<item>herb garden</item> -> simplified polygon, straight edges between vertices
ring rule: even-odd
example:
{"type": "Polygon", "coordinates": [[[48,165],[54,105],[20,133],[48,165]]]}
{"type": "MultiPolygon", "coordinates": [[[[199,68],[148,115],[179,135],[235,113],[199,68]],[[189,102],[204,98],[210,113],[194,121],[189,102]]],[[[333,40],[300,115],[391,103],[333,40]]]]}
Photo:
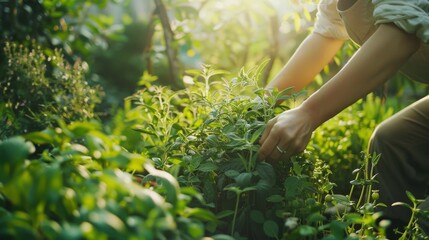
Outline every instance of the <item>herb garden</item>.
{"type": "MultiPolygon", "coordinates": [[[[142,1],[144,20],[135,15],[133,1],[88,1],[73,0],[25,1],[0,1],[1,38],[0,75],[0,239],[218,239],[385,239],[390,222],[381,219],[378,191],[372,184],[378,179],[373,170],[380,156],[366,154],[367,143],[375,126],[402,108],[408,101],[428,92],[428,88],[408,82],[401,76],[396,76],[382,89],[359,101],[320,127],[313,135],[311,142],[302,154],[278,161],[258,160],[259,140],[267,121],[283,111],[297,106],[309,93],[295,92],[291,88],[266,95],[264,86],[298,42],[293,41],[308,34],[309,23],[314,21],[315,1],[291,1],[283,6],[291,11],[278,12],[274,3],[263,0],[240,9],[245,1],[214,1],[168,0],[142,1]],[[122,9],[119,24],[112,16],[108,8],[122,9]],[[278,42],[281,34],[286,35],[288,42],[281,53],[283,43],[278,42]],[[281,24],[289,26],[287,34],[279,32],[281,24]],[[396,101],[386,101],[385,94],[395,95],[396,101]],[[264,24],[273,27],[269,33],[264,24]]],[[[418,224],[417,217],[425,213],[416,207],[420,200],[408,192],[410,203],[396,203],[413,213],[407,227],[398,230],[402,239],[427,239],[418,224]]],[[[349,41],[334,62],[320,74],[314,84],[322,84],[345,63],[356,48],[349,41]]]]}

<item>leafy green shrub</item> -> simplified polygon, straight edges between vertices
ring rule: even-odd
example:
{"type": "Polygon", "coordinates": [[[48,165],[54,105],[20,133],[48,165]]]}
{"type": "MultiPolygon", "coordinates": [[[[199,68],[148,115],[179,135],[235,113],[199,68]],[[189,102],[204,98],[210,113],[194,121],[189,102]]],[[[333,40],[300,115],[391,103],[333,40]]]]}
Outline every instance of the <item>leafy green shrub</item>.
{"type": "MultiPolygon", "coordinates": [[[[201,72],[193,70],[195,84],[184,90],[173,92],[168,88],[147,84],[145,88],[131,97],[125,115],[128,126],[142,133],[142,141],[133,145],[124,140],[123,145],[132,147],[131,151],[142,151],[152,159],[156,167],[169,172],[176,177],[182,186],[192,186],[199,190],[206,201],[211,204],[220,222],[218,231],[233,236],[238,239],[268,239],[280,236],[284,229],[284,215],[294,213],[296,217],[305,217],[314,211],[322,211],[323,207],[318,200],[333,188],[327,177],[328,167],[321,160],[300,158],[290,161],[286,160],[273,165],[267,162],[257,160],[259,148],[258,140],[264,129],[266,121],[287,108],[286,103],[294,100],[296,96],[285,96],[289,89],[284,92],[274,91],[269,98],[264,98],[264,90],[257,83],[262,67],[241,71],[238,77],[229,80],[217,76],[226,73],[207,66],[201,72]],[[302,199],[313,198],[315,192],[318,198],[306,201],[313,205],[309,207],[302,199]],[[279,99],[287,100],[284,105],[277,106],[279,99]],[[290,171],[292,164],[295,171],[290,171]],[[303,209],[297,213],[298,207],[303,209]],[[286,188],[288,192],[284,198],[286,188]],[[128,107],[132,103],[134,107],[128,107]]],[[[128,128],[120,125],[123,130],[128,128]]]]}
{"type": "Polygon", "coordinates": [[[100,102],[100,98],[102,93],[100,88],[89,86],[84,77],[86,66],[77,62],[73,67],[65,61],[61,53],[57,50],[53,52],[52,56],[45,55],[40,47],[34,44],[32,49],[23,46],[15,43],[7,42],[4,51],[7,61],[7,66],[0,74],[0,111],[3,123],[0,127],[0,138],[42,129],[56,122],[57,117],[69,122],[76,120],[83,120],[95,117],[94,108],[96,104],[100,102]]]}
{"type": "MultiPolygon", "coordinates": [[[[265,195],[272,191],[275,183],[274,170],[271,165],[264,162],[257,161],[257,152],[259,148],[257,142],[264,127],[264,122],[274,115],[274,108],[276,100],[280,93],[275,94],[269,103],[251,101],[250,97],[242,97],[243,91],[255,91],[256,82],[260,69],[254,69],[248,72],[242,71],[237,79],[229,80],[218,78],[216,83],[211,81],[224,72],[207,67],[201,72],[195,72],[195,85],[181,91],[174,92],[165,87],[146,84],[146,88],[129,98],[135,107],[126,112],[126,120],[129,126],[142,133],[142,141],[137,150],[141,150],[153,160],[156,167],[169,172],[176,177],[182,186],[193,186],[201,192],[204,198],[214,209],[221,221],[220,226],[222,232],[239,237],[239,233],[258,238],[266,236],[261,228],[251,232],[250,224],[258,224],[250,219],[249,215],[253,207],[258,203],[262,206],[266,206],[265,195]]],[[[258,88],[253,96],[264,94],[262,89],[258,88]]],[[[274,213],[266,219],[275,218],[274,213]]],[[[128,147],[133,145],[125,143],[128,147]]]]}
{"type": "MultiPolygon", "coordinates": [[[[366,151],[372,132],[378,124],[392,115],[396,111],[388,105],[383,105],[380,98],[370,94],[365,100],[360,100],[355,104],[349,107],[342,112],[325,123],[317,129],[314,133],[308,148],[312,153],[312,157],[317,157],[323,160],[334,170],[330,178],[334,182],[343,183],[347,183],[353,180],[352,171],[364,164],[363,152],[366,151]]],[[[347,194],[349,186],[344,184],[336,186],[336,191],[343,194],[347,194]]]]}
{"type": "MultiPolygon", "coordinates": [[[[99,124],[78,122],[67,126],[61,123],[59,127],[29,134],[24,137],[15,137],[0,142],[0,238],[5,239],[153,239],[202,239],[211,230],[216,228],[217,221],[214,214],[196,206],[204,204],[200,194],[192,188],[180,188],[177,181],[168,173],[156,169],[143,156],[126,152],[118,145],[115,137],[108,136],[99,131],[99,124]],[[31,153],[35,151],[33,143],[40,144],[49,144],[54,148],[50,151],[46,150],[37,158],[29,159],[31,153]],[[144,172],[145,176],[140,179],[124,170],[144,172]]],[[[231,239],[218,234],[214,239],[231,239]]]]}
{"type": "Polygon", "coordinates": [[[343,127],[330,123],[322,127],[320,131],[330,130],[331,138],[327,132],[315,133],[315,138],[304,154],[277,162],[257,161],[259,146],[257,142],[267,121],[280,112],[288,108],[287,104],[294,100],[296,96],[274,91],[270,97],[265,98],[263,89],[257,86],[260,68],[240,72],[238,77],[230,79],[218,77],[225,72],[206,67],[201,72],[193,70],[195,84],[182,91],[171,91],[169,88],[147,84],[145,88],[128,99],[125,112],[121,113],[125,121],[116,120],[120,128],[113,128],[116,133],[121,135],[119,130],[132,128],[141,133],[141,141],[133,143],[137,138],[127,130],[125,135],[132,138],[123,138],[121,145],[130,147],[130,151],[142,152],[153,160],[155,167],[171,173],[182,186],[192,186],[200,192],[219,220],[218,231],[238,239],[356,239],[376,237],[384,238],[387,225],[386,221],[379,224],[380,214],[375,211],[375,206],[383,206],[374,199],[366,197],[378,193],[371,186],[375,178],[368,166],[376,164],[377,158],[362,156],[361,152],[370,134],[369,128],[377,123],[377,117],[382,118],[391,114],[391,110],[380,112],[377,101],[369,100],[363,104],[368,107],[368,117],[361,115],[359,123],[352,121],[356,116],[351,112],[359,108],[358,114],[363,114],[360,104],[340,114],[334,121],[346,121],[350,124],[343,127]],[[345,172],[335,177],[354,178],[337,184],[331,182],[330,178],[333,174],[331,167],[345,172]],[[336,193],[334,186],[342,185],[345,192],[336,193]],[[338,141],[334,134],[343,135],[347,141],[338,141]],[[276,105],[279,99],[288,100],[282,105],[276,105]],[[334,159],[329,153],[337,154],[334,159]],[[353,136],[352,142],[347,136],[353,136]],[[350,163],[352,158],[357,163],[350,163]]]}
{"type": "MultiPolygon", "coordinates": [[[[257,141],[263,131],[266,122],[281,111],[288,109],[286,105],[277,105],[278,100],[294,101],[295,96],[276,91],[264,99],[264,90],[256,85],[262,67],[240,72],[238,76],[229,80],[218,76],[225,72],[206,67],[200,72],[192,72],[195,84],[184,90],[175,92],[166,87],[154,86],[146,82],[145,88],[126,100],[125,110],[119,113],[112,126],[107,127],[113,134],[108,136],[100,131],[101,124],[77,122],[66,125],[60,120],[57,127],[24,135],[26,140],[42,146],[47,144],[52,146],[37,155],[30,155],[35,146],[18,137],[0,141],[0,227],[0,237],[13,238],[69,239],[75,238],[210,239],[385,239],[388,221],[382,220],[378,208],[384,205],[378,201],[378,191],[371,186],[376,179],[373,171],[379,156],[366,156],[359,162],[363,164],[350,174],[354,176],[348,194],[338,194],[329,178],[332,173],[329,166],[311,146],[303,154],[277,162],[257,160],[259,147],[257,141]]],[[[401,204],[413,211],[413,217],[402,233],[403,237],[420,238],[426,236],[421,232],[415,217],[422,213],[417,207],[418,200],[409,195],[413,205],[401,204]]]]}

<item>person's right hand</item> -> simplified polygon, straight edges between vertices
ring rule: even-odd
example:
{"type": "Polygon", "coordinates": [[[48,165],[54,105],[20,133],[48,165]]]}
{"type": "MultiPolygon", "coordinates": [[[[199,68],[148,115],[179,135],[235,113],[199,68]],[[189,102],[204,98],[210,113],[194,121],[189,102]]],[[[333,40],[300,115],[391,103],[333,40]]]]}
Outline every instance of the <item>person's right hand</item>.
{"type": "Polygon", "coordinates": [[[268,158],[276,160],[282,157],[287,158],[293,155],[303,152],[307,145],[317,125],[314,119],[310,113],[302,107],[300,107],[286,111],[282,113],[268,122],[265,130],[263,133],[259,142],[261,145],[259,152],[259,159],[263,160],[268,158]]]}

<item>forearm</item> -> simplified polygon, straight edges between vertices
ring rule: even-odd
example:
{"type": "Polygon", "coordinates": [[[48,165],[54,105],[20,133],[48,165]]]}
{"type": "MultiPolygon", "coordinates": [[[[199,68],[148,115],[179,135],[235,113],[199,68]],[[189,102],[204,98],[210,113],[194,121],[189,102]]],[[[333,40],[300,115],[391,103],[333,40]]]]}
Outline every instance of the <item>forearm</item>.
{"type": "Polygon", "coordinates": [[[373,35],[355,54],[341,71],[319,90],[315,93],[300,106],[305,109],[313,115],[315,128],[374,89],[381,84],[389,79],[400,67],[419,47],[419,41],[415,36],[407,34],[395,26],[382,24],[379,28],[373,35]]]}
{"type": "Polygon", "coordinates": [[[270,89],[277,88],[281,90],[292,86],[294,91],[299,91],[313,80],[314,78],[332,59],[335,54],[343,44],[343,40],[328,38],[322,36],[316,33],[312,33],[305,39],[285,66],[271,82],[266,87],[266,89],[270,89]]]}

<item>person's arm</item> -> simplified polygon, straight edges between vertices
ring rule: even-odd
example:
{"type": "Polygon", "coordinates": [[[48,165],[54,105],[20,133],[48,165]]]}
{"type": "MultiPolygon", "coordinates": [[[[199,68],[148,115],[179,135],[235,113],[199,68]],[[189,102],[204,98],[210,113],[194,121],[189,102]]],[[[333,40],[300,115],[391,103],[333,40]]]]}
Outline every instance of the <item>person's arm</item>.
{"type": "Polygon", "coordinates": [[[311,33],[301,44],[288,62],[284,67],[266,87],[267,90],[276,88],[280,91],[288,87],[293,87],[293,91],[299,91],[313,80],[316,75],[329,63],[342,45],[344,40],[325,37],[317,33],[311,33]]]}
{"type": "Polygon", "coordinates": [[[275,118],[269,121],[260,141],[261,146],[259,158],[263,159],[269,156],[276,159],[284,154],[289,156],[303,151],[308,143],[314,130],[324,122],[371,91],[384,82],[397,71],[400,67],[419,47],[419,39],[413,35],[408,34],[394,25],[390,24],[382,24],[360,49],[355,54],[339,73],[320,89],[312,95],[297,108],[284,112],[275,118]],[[287,152],[281,154],[277,147],[287,152]]]}

